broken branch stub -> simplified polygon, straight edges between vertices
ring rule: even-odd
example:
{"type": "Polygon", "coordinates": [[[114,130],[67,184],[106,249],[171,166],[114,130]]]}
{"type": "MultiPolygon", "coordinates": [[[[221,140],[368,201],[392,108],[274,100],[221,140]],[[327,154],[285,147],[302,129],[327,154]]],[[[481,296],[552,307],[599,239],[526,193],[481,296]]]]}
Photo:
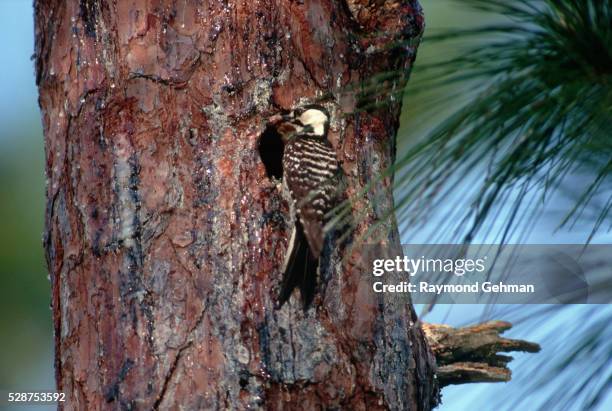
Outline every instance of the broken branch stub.
{"type": "Polygon", "coordinates": [[[513,358],[509,356],[497,354],[501,352],[510,352],[514,351],[534,353],[540,351],[540,346],[535,343],[522,340],[504,338],[499,335],[512,327],[511,323],[503,321],[490,321],[484,323],[462,328],[454,328],[447,325],[423,323],[422,326],[429,344],[436,358],[438,380],[441,387],[452,384],[457,384],[481,382],[503,382],[511,380],[511,372],[507,365],[513,358]]]}

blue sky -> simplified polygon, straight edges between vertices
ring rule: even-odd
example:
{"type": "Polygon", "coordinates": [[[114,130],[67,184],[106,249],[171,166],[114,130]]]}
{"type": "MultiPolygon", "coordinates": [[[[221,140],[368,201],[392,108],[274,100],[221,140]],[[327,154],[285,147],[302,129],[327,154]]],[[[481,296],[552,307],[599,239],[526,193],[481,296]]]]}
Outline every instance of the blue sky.
{"type": "Polygon", "coordinates": [[[8,130],[18,122],[20,118],[38,116],[37,94],[35,84],[33,63],[31,59],[34,49],[32,1],[28,0],[1,0],[0,5],[0,41],[1,45],[0,62],[0,125],[0,140],[4,140],[10,137],[8,130]]]}

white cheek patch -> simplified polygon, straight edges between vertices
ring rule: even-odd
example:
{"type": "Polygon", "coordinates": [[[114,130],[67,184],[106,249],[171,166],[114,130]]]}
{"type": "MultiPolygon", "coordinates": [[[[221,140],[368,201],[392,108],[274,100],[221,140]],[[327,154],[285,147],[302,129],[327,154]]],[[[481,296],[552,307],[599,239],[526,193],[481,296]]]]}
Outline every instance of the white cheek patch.
{"type": "Polygon", "coordinates": [[[302,123],[306,124],[310,124],[323,123],[327,121],[327,117],[324,113],[319,110],[314,109],[310,109],[306,111],[301,115],[301,119],[302,123]]]}
{"type": "Polygon", "coordinates": [[[321,123],[314,125],[313,130],[314,134],[321,136],[324,134],[324,125],[321,123]]]}
{"type": "Polygon", "coordinates": [[[303,113],[300,117],[300,122],[305,125],[312,127],[313,133],[319,135],[323,135],[325,131],[325,125],[329,119],[326,114],[319,110],[313,109],[309,109],[303,113]]]}

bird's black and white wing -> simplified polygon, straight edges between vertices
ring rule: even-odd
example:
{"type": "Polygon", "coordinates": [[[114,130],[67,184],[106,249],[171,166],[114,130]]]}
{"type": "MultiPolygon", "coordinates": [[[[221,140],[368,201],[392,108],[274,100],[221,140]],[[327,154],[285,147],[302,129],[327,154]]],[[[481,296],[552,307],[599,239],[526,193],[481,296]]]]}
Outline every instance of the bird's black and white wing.
{"type": "Polygon", "coordinates": [[[284,275],[279,301],[281,305],[289,298],[294,288],[299,287],[304,308],[308,307],[314,297],[318,276],[318,263],[325,237],[324,227],[328,219],[328,214],[336,204],[338,195],[339,165],[333,148],[327,140],[311,137],[294,138],[287,146],[283,158],[283,165],[286,187],[292,200],[292,207],[296,221],[294,231],[291,237],[287,256],[284,266],[284,275]]]}

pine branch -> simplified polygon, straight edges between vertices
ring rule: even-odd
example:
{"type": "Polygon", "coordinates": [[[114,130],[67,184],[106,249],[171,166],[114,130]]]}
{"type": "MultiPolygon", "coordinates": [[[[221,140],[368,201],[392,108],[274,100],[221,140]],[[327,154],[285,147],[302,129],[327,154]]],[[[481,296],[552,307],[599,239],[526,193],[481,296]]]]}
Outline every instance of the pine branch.
{"type": "MultiPolygon", "coordinates": [[[[522,187],[522,194],[505,206],[516,217],[531,198],[539,197],[540,208],[545,205],[553,193],[567,188],[567,176],[588,174],[593,178],[581,187],[573,206],[567,209],[559,225],[570,225],[578,219],[590,218],[593,234],[611,220],[610,207],[600,207],[611,201],[612,147],[609,137],[609,125],[612,119],[612,3],[593,0],[575,1],[499,1],[465,0],[462,4],[505,15],[509,22],[475,29],[451,30],[426,37],[426,42],[470,44],[470,39],[479,36],[484,42],[468,48],[457,55],[423,66],[417,66],[413,81],[417,83],[412,91],[446,90],[448,86],[463,87],[465,103],[453,114],[440,123],[428,136],[397,161],[396,169],[400,169],[397,189],[399,214],[409,216],[408,223],[420,221],[451,192],[463,186],[456,182],[467,180],[479,166],[483,171],[474,191],[462,208],[466,210],[456,224],[463,241],[471,242],[513,189],[522,187]],[[588,217],[584,209],[596,208],[588,217]]],[[[502,241],[522,221],[518,218],[509,218],[502,230],[502,241]]]]}

